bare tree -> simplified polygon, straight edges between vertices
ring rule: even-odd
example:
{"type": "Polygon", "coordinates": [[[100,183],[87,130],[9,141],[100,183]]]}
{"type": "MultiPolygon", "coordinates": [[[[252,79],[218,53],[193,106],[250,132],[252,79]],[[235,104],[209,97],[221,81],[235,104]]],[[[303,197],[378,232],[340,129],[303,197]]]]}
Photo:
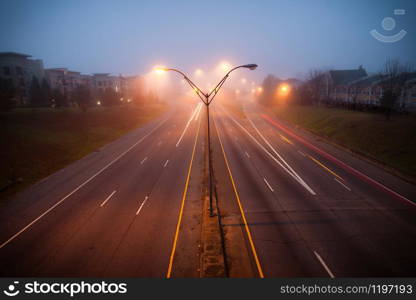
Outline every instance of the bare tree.
{"type": "Polygon", "coordinates": [[[348,89],[348,90],[350,97],[350,98],[352,101],[352,109],[355,110],[357,109],[358,99],[358,97],[364,86],[360,80],[352,82],[349,86],[348,89]]]}
{"type": "Polygon", "coordinates": [[[321,98],[322,92],[325,86],[325,80],[324,76],[325,72],[321,70],[317,69],[312,69],[308,73],[306,85],[306,89],[312,102],[312,103],[319,104],[321,98]]]}
{"type": "Polygon", "coordinates": [[[393,110],[397,107],[397,103],[400,98],[403,94],[405,87],[405,82],[409,79],[410,73],[412,69],[410,64],[401,64],[398,59],[387,59],[384,65],[383,70],[379,74],[383,91],[380,101],[381,106],[386,114],[386,118],[389,119],[393,110]]]}
{"type": "Polygon", "coordinates": [[[269,75],[262,81],[263,92],[259,98],[259,102],[264,105],[269,105],[273,103],[273,99],[275,95],[276,88],[278,84],[281,80],[273,75],[269,75]]]}

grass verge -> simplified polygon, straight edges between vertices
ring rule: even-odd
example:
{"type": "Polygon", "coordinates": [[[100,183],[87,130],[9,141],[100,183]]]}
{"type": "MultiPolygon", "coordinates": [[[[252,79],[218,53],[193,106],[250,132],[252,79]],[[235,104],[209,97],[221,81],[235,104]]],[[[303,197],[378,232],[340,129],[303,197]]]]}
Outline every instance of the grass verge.
{"type": "Polygon", "coordinates": [[[100,107],[92,108],[85,113],[77,109],[72,108],[54,109],[49,108],[21,109],[0,113],[0,191],[0,200],[9,198],[17,192],[106,144],[129,131],[140,126],[162,114],[167,107],[163,104],[152,104],[141,107],[132,105],[112,107],[100,107]],[[9,182],[17,182],[11,186],[9,182]]]}
{"type": "Polygon", "coordinates": [[[326,138],[357,153],[361,154],[400,172],[408,177],[416,179],[416,115],[404,116],[395,116],[388,122],[383,115],[378,114],[352,111],[332,108],[305,106],[276,106],[271,109],[278,117],[291,123],[297,125],[326,138]]]}

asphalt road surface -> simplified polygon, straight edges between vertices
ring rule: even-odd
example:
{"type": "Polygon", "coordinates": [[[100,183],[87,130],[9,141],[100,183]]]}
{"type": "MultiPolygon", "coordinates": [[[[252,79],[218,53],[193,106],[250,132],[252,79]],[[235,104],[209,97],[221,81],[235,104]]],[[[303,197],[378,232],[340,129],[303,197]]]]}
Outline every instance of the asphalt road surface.
{"type": "MultiPolygon", "coordinates": [[[[183,106],[108,145],[42,181],[1,207],[0,218],[0,272],[2,276],[123,276],[160,277],[171,276],[177,270],[189,269],[187,276],[197,276],[197,257],[185,260],[186,265],[172,270],[178,244],[179,237],[176,233],[184,191],[189,193],[187,179],[191,162],[198,163],[201,135],[199,114],[201,106],[196,103],[189,107],[183,106]]],[[[199,236],[193,241],[196,249],[199,236]]]]}
{"type": "MultiPolygon", "coordinates": [[[[294,128],[273,117],[252,103],[244,104],[245,116],[227,111],[215,103],[212,112],[212,141],[215,175],[225,236],[226,254],[231,276],[250,277],[311,277],[416,276],[416,207],[412,201],[416,199],[415,186],[346,151],[331,145],[312,135],[294,128]]],[[[200,103],[177,107],[158,119],[130,133],[50,176],[0,206],[0,276],[62,276],[198,277],[200,272],[201,215],[202,207],[201,195],[205,129],[204,108],[200,103]]]]}
{"type": "MultiPolygon", "coordinates": [[[[230,194],[230,188],[223,189],[222,210],[225,227],[243,226],[246,234],[246,244],[250,251],[255,276],[263,277],[327,277],[416,276],[416,257],[412,251],[416,246],[416,229],[415,206],[411,200],[416,198],[415,187],[344,151],[329,145],[309,134],[293,129],[262,111],[251,102],[244,106],[246,118],[237,113],[233,115],[217,107],[214,119],[219,134],[218,145],[214,150],[218,165],[225,165],[227,175],[234,191],[230,194]],[[232,218],[239,213],[244,214],[244,218],[232,218]]],[[[219,174],[221,167],[217,166],[217,175],[226,186],[226,176],[219,174]]]]}

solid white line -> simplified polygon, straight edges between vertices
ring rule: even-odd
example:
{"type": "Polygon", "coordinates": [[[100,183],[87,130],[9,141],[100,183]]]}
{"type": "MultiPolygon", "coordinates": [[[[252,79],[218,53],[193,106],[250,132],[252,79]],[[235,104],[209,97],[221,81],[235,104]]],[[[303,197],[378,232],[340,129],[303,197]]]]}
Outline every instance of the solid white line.
{"type": "Polygon", "coordinates": [[[264,181],[268,187],[271,191],[272,192],[274,192],[274,190],[269,183],[266,178],[263,178],[264,181]]]}
{"type": "Polygon", "coordinates": [[[198,121],[201,109],[202,109],[202,103],[200,103],[199,109],[196,115],[195,120],[196,121],[198,121]]]}
{"type": "Polygon", "coordinates": [[[32,221],[11,237],[0,245],[0,249],[9,243],[34,224],[51,211],[80,189],[92,180],[117,161],[132,149],[143,141],[147,137],[159,128],[163,124],[168,120],[166,119],[160,123],[135,143],[109,163],[88,179],[52,206],[39,216],[32,221]]]}
{"type": "Polygon", "coordinates": [[[351,191],[351,188],[350,188],[336,178],[333,179],[336,181],[346,189],[349,191],[351,191]]]}
{"type": "Polygon", "coordinates": [[[148,158],[149,157],[145,157],[140,163],[142,165],[148,158]]]}
{"type": "Polygon", "coordinates": [[[168,165],[169,161],[170,160],[167,160],[164,165],[164,168],[168,165]]]}
{"type": "Polygon", "coordinates": [[[250,157],[250,156],[245,150],[245,154],[249,159],[250,157]]]}
{"type": "Polygon", "coordinates": [[[198,105],[193,112],[184,129],[179,139],[176,144],[176,147],[178,147],[189,126],[195,115],[198,109],[202,104],[203,103],[199,103],[198,105]]]}
{"type": "Polygon", "coordinates": [[[322,258],[316,251],[313,251],[315,255],[321,264],[324,268],[331,278],[335,278],[334,274],[332,272],[322,258]]]}
{"type": "Polygon", "coordinates": [[[292,173],[302,181],[303,181],[302,179],[293,169],[283,158],[275,149],[270,143],[259,130],[252,120],[247,116],[248,121],[249,121],[255,130],[259,135],[262,139],[267,145],[274,153],[287,167],[292,173]]]}
{"type": "Polygon", "coordinates": [[[272,159],[280,166],[301,185],[310,193],[315,196],[317,194],[306,184],[307,183],[303,181],[303,179],[293,173],[287,168],[274,156],[252,135],[237,121],[229,114],[227,112],[227,114],[231,120],[241,128],[261,149],[272,159]]]}
{"type": "Polygon", "coordinates": [[[107,202],[116,192],[116,190],[115,190],[101,203],[100,207],[103,207],[107,202]]]}
{"type": "Polygon", "coordinates": [[[299,150],[297,152],[303,156],[306,157],[306,154],[299,150]]]}
{"type": "Polygon", "coordinates": [[[136,213],[136,216],[139,214],[143,206],[148,199],[148,196],[146,196],[144,200],[138,209],[136,213]]]}

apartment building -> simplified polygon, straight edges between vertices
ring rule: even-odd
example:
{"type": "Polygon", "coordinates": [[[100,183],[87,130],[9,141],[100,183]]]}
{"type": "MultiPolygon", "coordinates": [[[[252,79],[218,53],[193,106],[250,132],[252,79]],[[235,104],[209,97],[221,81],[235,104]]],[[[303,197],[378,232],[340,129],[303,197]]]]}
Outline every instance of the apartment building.
{"type": "Polygon", "coordinates": [[[67,68],[51,68],[45,70],[45,75],[49,84],[50,88],[54,90],[60,90],[61,93],[68,96],[72,92],[80,85],[84,84],[84,76],[80,72],[68,70],[67,68]]]}
{"type": "MultiPolygon", "coordinates": [[[[354,103],[368,105],[376,106],[380,105],[380,100],[383,94],[383,83],[387,80],[378,74],[369,76],[361,66],[359,69],[353,70],[330,70],[325,76],[324,82],[326,82],[322,90],[321,97],[330,102],[354,103]]],[[[403,86],[403,90],[397,103],[397,109],[416,110],[416,73],[409,73],[406,81],[403,86]]]]}
{"type": "Polygon", "coordinates": [[[16,90],[15,100],[17,106],[24,106],[29,104],[30,100],[30,87],[34,76],[36,77],[40,84],[44,78],[44,69],[42,60],[38,59],[30,59],[31,55],[13,52],[0,52],[0,77],[11,82],[16,90]]]}

